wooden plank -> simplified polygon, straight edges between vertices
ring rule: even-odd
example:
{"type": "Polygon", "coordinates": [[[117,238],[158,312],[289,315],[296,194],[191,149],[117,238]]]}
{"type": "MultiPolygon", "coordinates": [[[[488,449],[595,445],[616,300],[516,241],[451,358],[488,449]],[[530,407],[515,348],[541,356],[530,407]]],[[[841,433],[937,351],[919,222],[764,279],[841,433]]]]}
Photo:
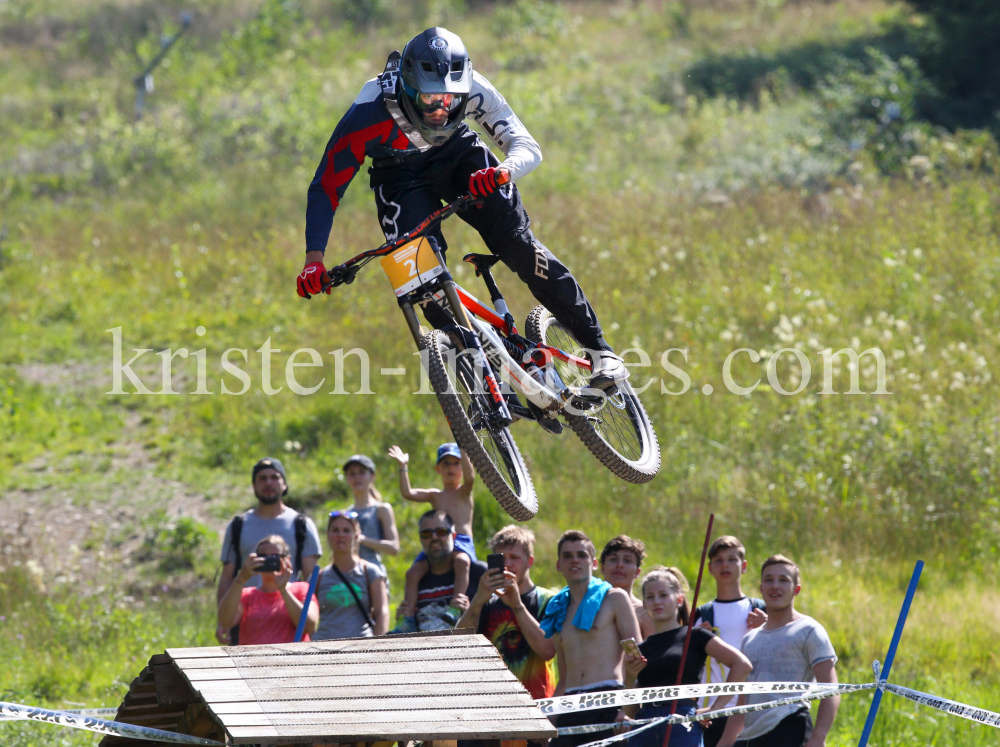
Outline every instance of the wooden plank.
{"type": "Polygon", "coordinates": [[[457,729],[455,725],[426,723],[399,726],[372,724],[366,725],[367,731],[345,732],[343,728],[333,727],[337,732],[323,731],[324,727],[297,725],[275,727],[228,727],[227,731],[235,744],[254,744],[265,740],[277,744],[289,744],[302,741],[347,743],[357,741],[373,741],[388,740],[397,741],[441,739],[445,738],[476,739],[544,739],[556,736],[556,730],[546,718],[514,722],[501,720],[465,721],[457,729]]]}
{"type": "MultiPolygon", "coordinates": [[[[211,709],[216,715],[257,712],[271,715],[291,713],[354,713],[361,712],[373,714],[389,711],[396,712],[403,710],[468,708],[533,707],[535,702],[526,694],[507,693],[491,695],[485,702],[482,695],[418,696],[407,696],[379,699],[356,698],[352,699],[313,699],[278,701],[260,701],[258,710],[247,710],[247,703],[210,703],[211,709]]],[[[540,710],[536,715],[541,716],[540,710]]]]}
{"type": "MultiPolygon", "coordinates": [[[[379,672],[385,674],[401,674],[414,671],[414,664],[405,662],[387,662],[383,663],[366,662],[346,665],[330,665],[287,667],[255,667],[242,670],[185,670],[184,674],[192,684],[210,680],[265,680],[277,678],[328,677],[351,677],[361,674],[371,673],[376,667],[379,672]]],[[[479,671],[484,673],[484,677],[495,676],[490,674],[505,668],[502,659],[496,658],[462,660],[438,660],[421,667],[419,671],[479,671]]]]}
{"type": "Polygon", "coordinates": [[[372,674],[343,678],[292,677],[280,682],[270,683],[253,679],[253,688],[243,680],[211,680],[195,683],[197,690],[205,700],[213,703],[252,700],[293,700],[307,698],[367,697],[374,698],[432,692],[448,695],[454,693],[479,693],[485,695],[498,692],[516,692],[523,687],[507,669],[490,672],[488,679],[480,672],[411,672],[405,675],[372,674]]]}
{"type": "Polygon", "coordinates": [[[519,692],[519,684],[513,676],[484,681],[474,672],[451,673],[444,672],[431,674],[415,673],[407,677],[408,682],[402,682],[394,675],[368,675],[363,682],[351,678],[358,683],[354,685],[325,686],[317,684],[318,680],[310,678],[304,687],[291,687],[284,683],[256,684],[252,690],[245,681],[211,681],[198,683],[198,688],[203,698],[210,703],[252,701],[270,701],[304,699],[375,698],[435,693],[444,696],[463,694],[486,696],[501,693],[519,692]],[[457,674],[466,675],[466,681],[455,681],[457,674]]]}
{"type": "Polygon", "coordinates": [[[203,669],[238,669],[243,671],[263,667],[303,667],[328,665],[341,666],[349,664],[374,664],[410,661],[415,662],[423,662],[445,659],[451,661],[458,659],[499,659],[500,655],[493,646],[478,648],[436,650],[432,652],[422,651],[363,651],[332,654],[314,654],[294,656],[258,656],[248,660],[232,659],[200,659],[178,662],[178,669],[183,672],[191,672],[203,669]],[[195,667],[190,665],[196,661],[195,667]]]}
{"type": "Polygon", "coordinates": [[[170,648],[166,649],[166,654],[173,660],[196,658],[227,657],[228,655],[222,647],[195,647],[193,648],[170,648]]]}
{"type": "Polygon", "coordinates": [[[166,649],[166,653],[173,661],[203,658],[220,658],[232,655],[237,658],[250,655],[258,655],[269,650],[281,654],[300,654],[312,651],[327,652],[343,651],[402,650],[417,648],[445,648],[492,645],[485,637],[467,633],[455,635],[448,631],[434,631],[435,634],[405,635],[397,635],[374,638],[358,638],[283,644],[271,644],[255,646],[175,648],[166,649]]]}
{"type": "MultiPolygon", "coordinates": [[[[206,702],[221,701],[256,701],[257,697],[247,683],[242,681],[206,682],[195,683],[195,689],[206,702]]],[[[282,684],[275,684],[274,689],[280,693],[283,689],[282,684]]]]}
{"type": "Polygon", "coordinates": [[[366,712],[310,713],[270,714],[217,714],[218,719],[226,726],[282,725],[312,725],[337,724],[342,728],[350,724],[368,724],[375,723],[387,725],[392,723],[415,724],[423,722],[442,724],[452,723],[451,733],[460,734],[462,721],[499,720],[509,722],[528,720],[538,720],[540,712],[536,709],[523,706],[502,708],[448,708],[420,710],[400,710],[379,712],[376,717],[366,712]]]}
{"type": "Polygon", "coordinates": [[[274,654],[263,652],[252,657],[208,657],[193,659],[182,659],[175,662],[176,666],[183,671],[198,669],[322,664],[327,663],[337,664],[364,661],[390,660],[399,661],[429,660],[442,657],[455,658],[481,657],[488,654],[500,656],[494,647],[488,642],[484,645],[456,647],[443,647],[431,649],[402,649],[391,651],[377,650],[303,653],[295,654],[274,654]]]}

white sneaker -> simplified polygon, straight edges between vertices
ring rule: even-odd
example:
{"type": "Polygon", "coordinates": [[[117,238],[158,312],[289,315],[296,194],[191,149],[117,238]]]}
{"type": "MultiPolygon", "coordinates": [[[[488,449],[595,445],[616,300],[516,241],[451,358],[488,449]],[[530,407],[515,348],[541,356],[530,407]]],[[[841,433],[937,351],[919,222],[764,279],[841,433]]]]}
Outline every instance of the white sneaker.
{"type": "Polygon", "coordinates": [[[624,363],[622,358],[611,352],[605,351],[597,351],[595,356],[599,359],[595,362],[589,386],[606,391],[628,380],[629,372],[624,363]]]}

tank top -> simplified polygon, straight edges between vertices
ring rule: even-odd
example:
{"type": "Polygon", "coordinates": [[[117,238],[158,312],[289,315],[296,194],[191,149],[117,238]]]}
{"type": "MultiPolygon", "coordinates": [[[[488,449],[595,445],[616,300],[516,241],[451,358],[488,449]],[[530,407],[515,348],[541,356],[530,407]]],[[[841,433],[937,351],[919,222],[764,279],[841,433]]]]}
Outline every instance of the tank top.
{"type": "MultiPolygon", "coordinates": [[[[385,538],[377,512],[378,508],[381,504],[376,503],[360,509],[352,508],[358,513],[358,520],[362,535],[369,538],[381,540],[385,538]]],[[[386,569],[379,552],[361,544],[358,554],[365,560],[376,565],[385,573],[386,569]]]]}

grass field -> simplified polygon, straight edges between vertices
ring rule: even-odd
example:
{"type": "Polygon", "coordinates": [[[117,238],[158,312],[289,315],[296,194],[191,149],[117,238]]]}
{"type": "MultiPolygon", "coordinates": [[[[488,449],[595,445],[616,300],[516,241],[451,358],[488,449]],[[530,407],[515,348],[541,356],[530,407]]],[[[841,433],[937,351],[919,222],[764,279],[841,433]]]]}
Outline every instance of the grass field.
{"type": "MultiPolygon", "coordinates": [[[[992,371],[998,347],[996,143],[988,132],[940,132],[913,117],[913,101],[926,82],[899,52],[900,30],[920,25],[900,4],[863,0],[477,4],[428,0],[385,18],[377,2],[219,2],[205,4],[160,71],[141,123],[132,122],[133,76],[179,22],[181,3],[0,3],[0,565],[0,657],[7,662],[0,699],[52,706],[115,705],[148,656],[166,647],[212,644],[217,533],[249,501],[248,468],[263,453],[286,460],[294,505],[317,515],[347,499],[340,466],[349,453],[369,452],[380,468],[379,488],[396,507],[405,551],[388,564],[395,591],[416,548],[415,507],[401,505],[385,450],[394,442],[411,452],[414,485],[431,485],[433,448],[450,437],[434,397],[421,394],[413,346],[377,268],[330,296],[303,303],[292,289],[301,261],[305,190],[333,127],[360,87],[414,31],[438,21],[463,36],[479,69],[501,90],[544,149],[545,162],[520,185],[538,237],[573,268],[617,347],[643,349],[652,365],[633,368],[664,450],[661,474],[646,486],[624,485],[603,470],[568,432],[557,439],[521,423],[514,429],[540,495],[536,581],[555,587],[554,544],[562,529],[583,527],[599,544],[621,531],[644,539],[654,562],[680,565],[693,580],[707,517],[746,542],[753,566],[777,550],[797,558],[805,571],[801,609],[827,625],[839,654],[841,681],[870,681],[872,659],[882,660],[915,559],[928,563],[892,676],[898,683],[994,710],[1000,709],[993,636],[1000,633],[1000,600],[994,587],[1000,514],[995,474],[1000,414],[992,371]],[[174,359],[174,396],[111,395],[112,329],[120,328],[125,357],[150,348],[134,369],[156,391],[163,349],[206,350],[209,395],[196,395],[196,360],[174,359]],[[823,394],[823,349],[882,350],[888,394],[823,394]],[[744,398],[726,390],[722,364],[739,347],[762,353],[797,347],[811,362],[811,376],[799,395],[783,397],[768,382],[764,365],[737,355],[732,378],[759,388],[744,398]],[[333,394],[333,350],[361,347],[370,358],[373,394],[333,394]],[[308,346],[324,355],[323,370],[297,370],[301,385],[326,384],[310,397],[290,392],[284,370],[291,352],[308,346]],[[246,350],[252,389],[242,397],[221,394],[241,385],[219,366],[227,349],[246,350]],[[274,396],[262,394],[262,344],[271,346],[274,396]],[[666,350],[691,387],[659,365],[666,350]],[[885,123],[887,101],[898,101],[902,115],[885,123]],[[382,377],[378,369],[399,366],[406,377],[382,377]]],[[[987,745],[996,740],[987,728],[887,697],[872,745],[987,745]]],[[[362,172],[339,210],[327,254],[333,261],[382,242],[362,172]]],[[[3,724],[4,745],[97,744],[95,737],[45,725],[3,724]]],[[[829,745],[855,744],[870,701],[845,696],[829,745]]],[[[457,219],[446,227],[457,280],[486,295],[455,257],[482,245],[457,219]]],[[[507,520],[484,489],[477,488],[476,538],[480,545],[507,520]]],[[[497,277],[519,319],[534,302],[509,272],[497,277]]],[[[807,377],[788,352],[778,368],[778,383],[791,392],[807,377]]],[[[875,391],[877,373],[868,356],[857,370],[862,391],[875,391]]],[[[358,360],[348,357],[342,382],[347,393],[359,391],[358,360]]],[[[831,381],[836,392],[848,391],[851,372],[842,357],[831,381]]]]}

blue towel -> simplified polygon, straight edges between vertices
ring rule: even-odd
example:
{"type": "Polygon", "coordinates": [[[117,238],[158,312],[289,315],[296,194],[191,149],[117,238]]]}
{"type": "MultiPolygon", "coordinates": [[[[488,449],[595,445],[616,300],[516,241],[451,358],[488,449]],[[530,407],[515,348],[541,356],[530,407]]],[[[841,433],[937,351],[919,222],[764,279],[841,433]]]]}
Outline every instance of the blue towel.
{"type": "MultiPolygon", "coordinates": [[[[587,591],[574,616],[572,623],[578,630],[589,631],[594,621],[606,594],[612,587],[609,583],[592,577],[589,583],[587,591]]],[[[561,630],[565,621],[570,601],[569,587],[565,587],[551,598],[546,606],[544,615],[540,625],[548,639],[561,630]]]]}

